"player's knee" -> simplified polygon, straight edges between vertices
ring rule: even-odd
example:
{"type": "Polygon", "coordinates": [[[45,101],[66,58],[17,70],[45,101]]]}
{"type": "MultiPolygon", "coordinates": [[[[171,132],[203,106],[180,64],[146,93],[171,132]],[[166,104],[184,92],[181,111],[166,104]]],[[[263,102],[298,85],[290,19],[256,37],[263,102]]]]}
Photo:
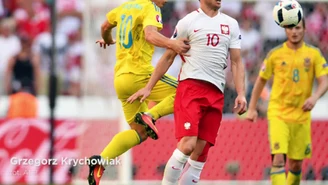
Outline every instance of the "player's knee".
{"type": "Polygon", "coordinates": [[[189,137],[185,137],[181,139],[178,145],[178,149],[183,153],[186,155],[190,155],[195,149],[197,140],[197,137],[195,136],[191,136],[193,137],[187,136],[189,137]]]}
{"type": "Polygon", "coordinates": [[[183,146],[182,144],[180,148],[179,146],[179,150],[182,150],[180,151],[186,155],[190,155],[193,151],[195,147],[194,145],[190,144],[184,144],[183,146]]]}
{"type": "Polygon", "coordinates": [[[280,166],[284,167],[286,162],[286,159],[284,154],[275,154],[273,155],[272,166],[280,166]]]}
{"type": "Polygon", "coordinates": [[[302,160],[291,160],[293,159],[289,160],[289,168],[290,170],[295,172],[296,171],[301,171],[302,167],[302,160]]]}
{"type": "Polygon", "coordinates": [[[272,165],[270,174],[272,175],[277,174],[285,173],[285,155],[283,154],[275,154],[273,155],[272,156],[272,165]]]}

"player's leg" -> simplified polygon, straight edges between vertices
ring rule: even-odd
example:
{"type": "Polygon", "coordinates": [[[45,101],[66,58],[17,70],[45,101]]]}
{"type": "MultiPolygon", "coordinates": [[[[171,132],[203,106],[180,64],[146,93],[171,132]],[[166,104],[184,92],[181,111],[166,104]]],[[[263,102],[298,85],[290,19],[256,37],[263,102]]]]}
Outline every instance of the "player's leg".
{"type": "MultiPolygon", "coordinates": [[[[158,103],[150,109],[145,113],[141,112],[136,115],[137,120],[136,120],[138,123],[145,124],[155,123],[156,120],[163,116],[168,115],[173,113],[173,107],[175,96],[176,89],[177,85],[177,81],[175,78],[168,75],[164,75],[161,79],[155,86],[152,91],[150,95],[147,99],[158,103]]],[[[145,84],[147,83],[149,79],[147,79],[146,81],[145,79],[145,84]]]]}
{"type": "Polygon", "coordinates": [[[286,123],[283,121],[279,119],[269,119],[268,127],[269,131],[269,138],[271,150],[272,158],[272,164],[270,173],[272,184],[273,185],[279,185],[286,184],[286,172],[285,168],[286,160],[286,155],[288,151],[289,129],[286,123]]]}
{"type": "Polygon", "coordinates": [[[275,185],[286,184],[286,172],[285,168],[286,160],[286,154],[278,153],[276,154],[272,154],[272,162],[270,174],[272,185],[275,185]]]}
{"type": "Polygon", "coordinates": [[[132,130],[123,131],[115,135],[112,140],[104,150],[101,155],[104,159],[112,159],[120,155],[134,146],[139,144],[147,139],[147,126],[145,129],[145,125],[140,125],[135,122],[136,117],[135,116],[137,112],[144,112],[148,110],[148,106],[147,106],[146,102],[141,103],[138,101],[132,102],[134,103],[129,103],[126,101],[128,97],[142,87],[145,80],[147,76],[138,75],[130,74],[125,74],[119,76],[115,78],[115,89],[119,98],[121,102],[125,118],[127,122],[130,126],[132,130]],[[134,84],[129,87],[121,84],[134,84]]]}
{"type": "Polygon", "coordinates": [[[150,100],[158,103],[148,111],[153,117],[156,120],[163,116],[168,115],[173,113],[173,108],[176,90],[178,84],[177,79],[166,74],[160,80],[154,87],[149,97],[147,98],[150,100]]]}
{"type": "Polygon", "coordinates": [[[109,160],[119,156],[134,146],[135,146],[146,140],[148,136],[143,126],[135,123],[133,115],[135,115],[136,111],[146,111],[147,107],[146,103],[139,104],[141,103],[136,101],[131,104],[130,103],[122,102],[124,114],[127,121],[130,126],[131,130],[122,131],[115,135],[110,142],[105,148],[101,154],[102,158],[109,160]]]}
{"type": "Polygon", "coordinates": [[[302,176],[302,166],[303,160],[300,160],[288,159],[288,163],[289,169],[287,177],[287,185],[300,185],[301,180],[302,176]]]}
{"type": "Polygon", "coordinates": [[[133,83],[136,79],[135,75],[122,75],[115,78],[115,87],[118,97],[122,103],[123,110],[125,117],[131,128],[130,130],[122,131],[115,135],[99,156],[99,155],[92,156],[91,159],[100,160],[104,163],[90,164],[89,167],[89,173],[88,180],[90,185],[99,185],[100,179],[105,168],[106,164],[110,164],[110,160],[114,159],[133,147],[139,144],[143,141],[147,139],[148,136],[145,128],[143,125],[137,124],[134,121],[136,113],[140,111],[147,111],[148,109],[147,104],[136,101],[131,104],[126,102],[126,100],[129,96],[131,94],[136,91],[136,89],[126,88],[127,87],[120,84],[125,84],[128,82],[133,83]]]}
{"type": "Polygon", "coordinates": [[[201,119],[199,124],[199,128],[197,144],[195,149],[192,153],[190,157],[182,175],[179,181],[179,185],[186,185],[193,184],[199,182],[201,173],[206,161],[210,147],[214,145],[215,143],[219,128],[221,124],[222,116],[222,111],[224,103],[224,97],[222,92],[215,88],[210,86],[206,88],[210,91],[207,93],[208,99],[212,107],[202,110],[205,112],[203,117],[201,119]]]}
{"type": "Polygon", "coordinates": [[[289,167],[289,171],[287,177],[287,185],[299,185],[301,181],[302,177],[302,167],[303,159],[312,157],[311,156],[312,151],[311,148],[311,123],[309,120],[307,123],[301,124],[298,123],[289,125],[291,133],[291,137],[289,145],[288,153],[289,163],[288,161],[289,167]]]}
{"type": "Polygon", "coordinates": [[[179,181],[179,185],[186,185],[193,184],[199,182],[201,173],[205,164],[208,154],[209,149],[211,146],[211,144],[204,140],[198,138],[195,150],[192,153],[189,158],[187,163],[184,168],[180,178],[179,181]]]}
{"type": "Polygon", "coordinates": [[[176,97],[174,102],[175,134],[179,141],[177,149],[176,148],[166,165],[162,182],[162,185],[169,185],[177,183],[184,166],[193,150],[196,148],[198,131],[198,125],[199,121],[202,116],[202,113],[200,109],[200,105],[195,96],[196,95],[195,91],[190,91],[191,86],[192,85],[185,81],[181,81],[177,89],[176,97]]]}
{"type": "Polygon", "coordinates": [[[189,157],[189,155],[185,155],[182,151],[177,148],[178,149],[175,149],[172,155],[166,164],[162,181],[162,185],[175,185],[178,181],[178,180],[189,157]]]}
{"type": "Polygon", "coordinates": [[[90,159],[101,160],[103,163],[93,164],[89,164],[89,175],[88,177],[89,185],[99,185],[100,179],[106,166],[109,164],[111,159],[114,159],[127,151],[133,147],[137,145],[146,140],[148,136],[144,126],[134,123],[134,119],[133,114],[135,116],[136,110],[145,111],[148,109],[146,103],[142,103],[140,106],[140,102],[136,101],[135,103],[129,104],[122,102],[124,112],[126,119],[130,125],[131,129],[119,132],[115,135],[101,153],[100,155],[96,155],[91,157],[90,159]]]}

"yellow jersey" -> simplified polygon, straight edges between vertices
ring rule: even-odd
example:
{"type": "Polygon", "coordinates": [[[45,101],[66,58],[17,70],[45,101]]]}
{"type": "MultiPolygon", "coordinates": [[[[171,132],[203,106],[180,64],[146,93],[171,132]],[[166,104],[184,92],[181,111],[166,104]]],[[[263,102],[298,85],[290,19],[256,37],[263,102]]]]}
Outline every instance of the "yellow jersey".
{"type": "Polygon", "coordinates": [[[141,74],[151,74],[154,69],[151,63],[153,52],[154,54],[154,46],[145,40],[144,28],[149,25],[156,26],[160,31],[162,28],[162,17],[160,8],[150,0],[137,0],[133,1],[130,1],[123,4],[109,12],[108,12],[106,16],[109,23],[117,26],[116,33],[116,55],[117,61],[115,67],[115,76],[126,73],[141,74]]]}
{"type": "Polygon", "coordinates": [[[260,77],[267,80],[273,75],[273,83],[268,110],[268,118],[279,118],[287,122],[291,122],[304,123],[311,118],[310,112],[303,112],[302,107],[306,99],[311,97],[314,79],[328,74],[328,65],[326,62],[319,49],[310,45],[303,43],[302,47],[296,50],[293,50],[287,47],[286,43],[281,44],[283,45],[278,46],[270,51],[263,64],[260,73],[260,77]]]}

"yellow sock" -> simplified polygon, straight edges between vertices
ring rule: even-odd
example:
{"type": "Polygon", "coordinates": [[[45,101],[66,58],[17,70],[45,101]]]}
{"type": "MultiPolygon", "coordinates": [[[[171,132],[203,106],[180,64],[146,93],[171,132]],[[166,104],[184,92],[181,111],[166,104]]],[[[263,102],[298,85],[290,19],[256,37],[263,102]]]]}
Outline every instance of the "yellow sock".
{"type": "Polygon", "coordinates": [[[110,159],[114,159],[122,154],[131,148],[141,143],[141,141],[138,133],[134,130],[128,130],[119,133],[114,136],[110,142],[106,147],[101,154],[101,157],[109,162],[110,159]]]}
{"type": "Polygon", "coordinates": [[[287,181],[287,185],[300,185],[301,179],[301,171],[297,172],[294,172],[290,171],[288,172],[287,181]]]}
{"type": "Polygon", "coordinates": [[[173,113],[174,103],[175,94],[171,96],[169,96],[167,97],[160,102],[149,110],[148,113],[150,113],[155,120],[159,119],[160,117],[168,115],[173,113]]]}
{"type": "Polygon", "coordinates": [[[271,177],[272,185],[286,185],[286,178],[285,169],[282,167],[278,168],[276,167],[272,167],[270,175],[271,177]]]}

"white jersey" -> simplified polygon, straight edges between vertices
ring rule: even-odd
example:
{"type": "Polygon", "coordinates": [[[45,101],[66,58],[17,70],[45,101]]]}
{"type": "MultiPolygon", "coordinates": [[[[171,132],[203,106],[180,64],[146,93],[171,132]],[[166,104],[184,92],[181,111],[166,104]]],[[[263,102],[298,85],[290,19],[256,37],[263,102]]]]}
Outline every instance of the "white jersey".
{"type": "Polygon", "coordinates": [[[187,79],[197,79],[206,81],[211,83],[218,87],[223,93],[225,84],[225,75],[224,70],[227,66],[228,51],[230,47],[240,49],[241,41],[239,26],[236,20],[220,12],[214,17],[209,17],[199,8],[198,10],[188,14],[178,22],[175,32],[172,38],[176,39],[181,38],[189,38],[191,49],[187,52],[191,57],[182,57],[183,62],[179,76],[179,81],[187,79]]]}

